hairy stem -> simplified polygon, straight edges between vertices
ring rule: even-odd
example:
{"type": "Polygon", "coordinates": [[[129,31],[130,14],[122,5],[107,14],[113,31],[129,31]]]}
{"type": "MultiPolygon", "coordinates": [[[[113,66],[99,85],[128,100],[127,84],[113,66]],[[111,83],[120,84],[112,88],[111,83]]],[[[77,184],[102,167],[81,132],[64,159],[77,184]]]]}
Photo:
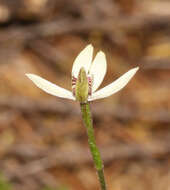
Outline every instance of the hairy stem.
{"type": "Polygon", "coordinates": [[[90,110],[90,106],[89,103],[83,103],[79,105],[81,106],[82,117],[87,131],[88,138],[88,141],[90,149],[92,155],[96,170],[97,170],[99,180],[101,188],[101,190],[106,190],[106,185],[104,175],[103,165],[99,150],[96,144],[96,142],[94,134],[93,123],[91,114],[90,110]]]}

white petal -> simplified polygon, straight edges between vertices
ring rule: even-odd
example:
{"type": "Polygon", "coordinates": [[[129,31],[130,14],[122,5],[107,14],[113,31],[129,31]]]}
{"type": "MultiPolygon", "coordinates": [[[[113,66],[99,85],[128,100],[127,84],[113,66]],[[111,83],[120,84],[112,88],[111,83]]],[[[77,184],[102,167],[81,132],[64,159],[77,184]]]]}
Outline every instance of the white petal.
{"type": "Polygon", "coordinates": [[[26,74],[27,77],[38,87],[47,93],[58,97],[70,99],[75,100],[74,95],[73,97],[72,92],[58,86],[38,76],[33,74],[26,74]]]}
{"type": "Polygon", "coordinates": [[[72,71],[72,76],[73,76],[77,78],[79,73],[79,71],[83,66],[87,74],[90,67],[92,60],[93,51],[93,47],[92,45],[88,45],[87,47],[86,45],[86,48],[80,52],[80,53],[76,58],[73,64],[72,71]]]}
{"type": "Polygon", "coordinates": [[[92,92],[96,91],[98,87],[99,87],[103,80],[106,73],[107,67],[106,59],[105,54],[101,51],[99,52],[98,52],[92,64],[90,71],[90,75],[92,75],[93,79],[92,92]]]}
{"type": "Polygon", "coordinates": [[[89,101],[90,101],[103,98],[107,97],[117,92],[123,88],[130,80],[135,74],[139,68],[137,67],[135,68],[134,68],[130,70],[123,75],[115,81],[114,82],[99,90],[93,94],[91,95],[93,96],[89,97],[89,101]]]}

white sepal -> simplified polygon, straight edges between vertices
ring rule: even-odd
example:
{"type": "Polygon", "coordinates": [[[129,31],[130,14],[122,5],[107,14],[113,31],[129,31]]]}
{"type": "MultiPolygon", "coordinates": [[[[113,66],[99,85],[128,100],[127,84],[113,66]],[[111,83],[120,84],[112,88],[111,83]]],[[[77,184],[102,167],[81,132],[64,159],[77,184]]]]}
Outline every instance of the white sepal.
{"type": "Polygon", "coordinates": [[[72,92],[67,90],[52,83],[34,74],[26,74],[27,77],[38,87],[47,93],[58,97],[65,98],[73,100],[75,100],[75,97],[73,97],[72,92]]]}
{"type": "Polygon", "coordinates": [[[93,93],[91,97],[90,96],[88,100],[91,101],[98,99],[104,98],[110,96],[115,93],[122,89],[130,80],[135,74],[139,68],[137,67],[135,68],[134,68],[130,70],[123,75],[115,81],[112,83],[101,89],[96,92],[93,93]]]}
{"type": "Polygon", "coordinates": [[[73,64],[72,71],[72,76],[76,77],[77,79],[80,69],[83,67],[85,70],[87,74],[90,67],[92,60],[93,50],[93,46],[91,45],[89,45],[84,48],[76,58],[73,64]]]}
{"type": "Polygon", "coordinates": [[[101,51],[99,52],[98,52],[94,60],[90,69],[90,75],[91,75],[93,79],[92,88],[92,92],[95,92],[102,82],[106,73],[107,67],[106,59],[105,54],[101,51]]]}

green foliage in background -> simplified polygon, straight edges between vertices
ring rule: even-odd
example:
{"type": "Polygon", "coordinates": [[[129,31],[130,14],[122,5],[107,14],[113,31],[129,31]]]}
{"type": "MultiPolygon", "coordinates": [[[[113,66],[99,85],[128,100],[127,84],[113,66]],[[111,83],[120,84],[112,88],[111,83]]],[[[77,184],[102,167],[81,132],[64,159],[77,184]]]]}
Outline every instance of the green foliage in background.
{"type": "Polygon", "coordinates": [[[3,176],[4,175],[0,174],[0,190],[12,190],[10,183],[8,182],[7,181],[3,176]]]}
{"type": "MultiPolygon", "coordinates": [[[[12,185],[6,180],[4,176],[0,173],[0,190],[12,190],[12,185]]],[[[61,186],[57,188],[52,188],[47,186],[41,189],[44,190],[70,190],[65,186],[61,186]]]]}

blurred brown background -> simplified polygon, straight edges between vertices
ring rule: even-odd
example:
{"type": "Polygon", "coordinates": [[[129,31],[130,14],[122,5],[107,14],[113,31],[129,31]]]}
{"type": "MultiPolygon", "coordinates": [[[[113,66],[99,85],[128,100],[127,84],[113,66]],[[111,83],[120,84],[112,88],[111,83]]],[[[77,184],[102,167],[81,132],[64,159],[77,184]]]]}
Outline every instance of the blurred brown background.
{"type": "Polygon", "coordinates": [[[99,189],[97,178],[88,147],[86,133],[81,118],[80,109],[78,103],[50,96],[34,86],[32,82],[25,77],[25,73],[35,73],[63,87],[70,89],[70,74],[73,61],[78,54],[87,44],[92,43],[96,52],[101,49],[106,53],[108,65],[108,71],[102,86],[111,82],[131,68],[138,66],[141,68],[126,88],[111,97],[91,103],[97,143],[100,148],[105,165],[105,172],[109,190],[170,190],[170,184],[170,52],[170,1],[162,0],[58,0],[0,0],[0,7],[0,190],[95,190],[99,189]]]}

